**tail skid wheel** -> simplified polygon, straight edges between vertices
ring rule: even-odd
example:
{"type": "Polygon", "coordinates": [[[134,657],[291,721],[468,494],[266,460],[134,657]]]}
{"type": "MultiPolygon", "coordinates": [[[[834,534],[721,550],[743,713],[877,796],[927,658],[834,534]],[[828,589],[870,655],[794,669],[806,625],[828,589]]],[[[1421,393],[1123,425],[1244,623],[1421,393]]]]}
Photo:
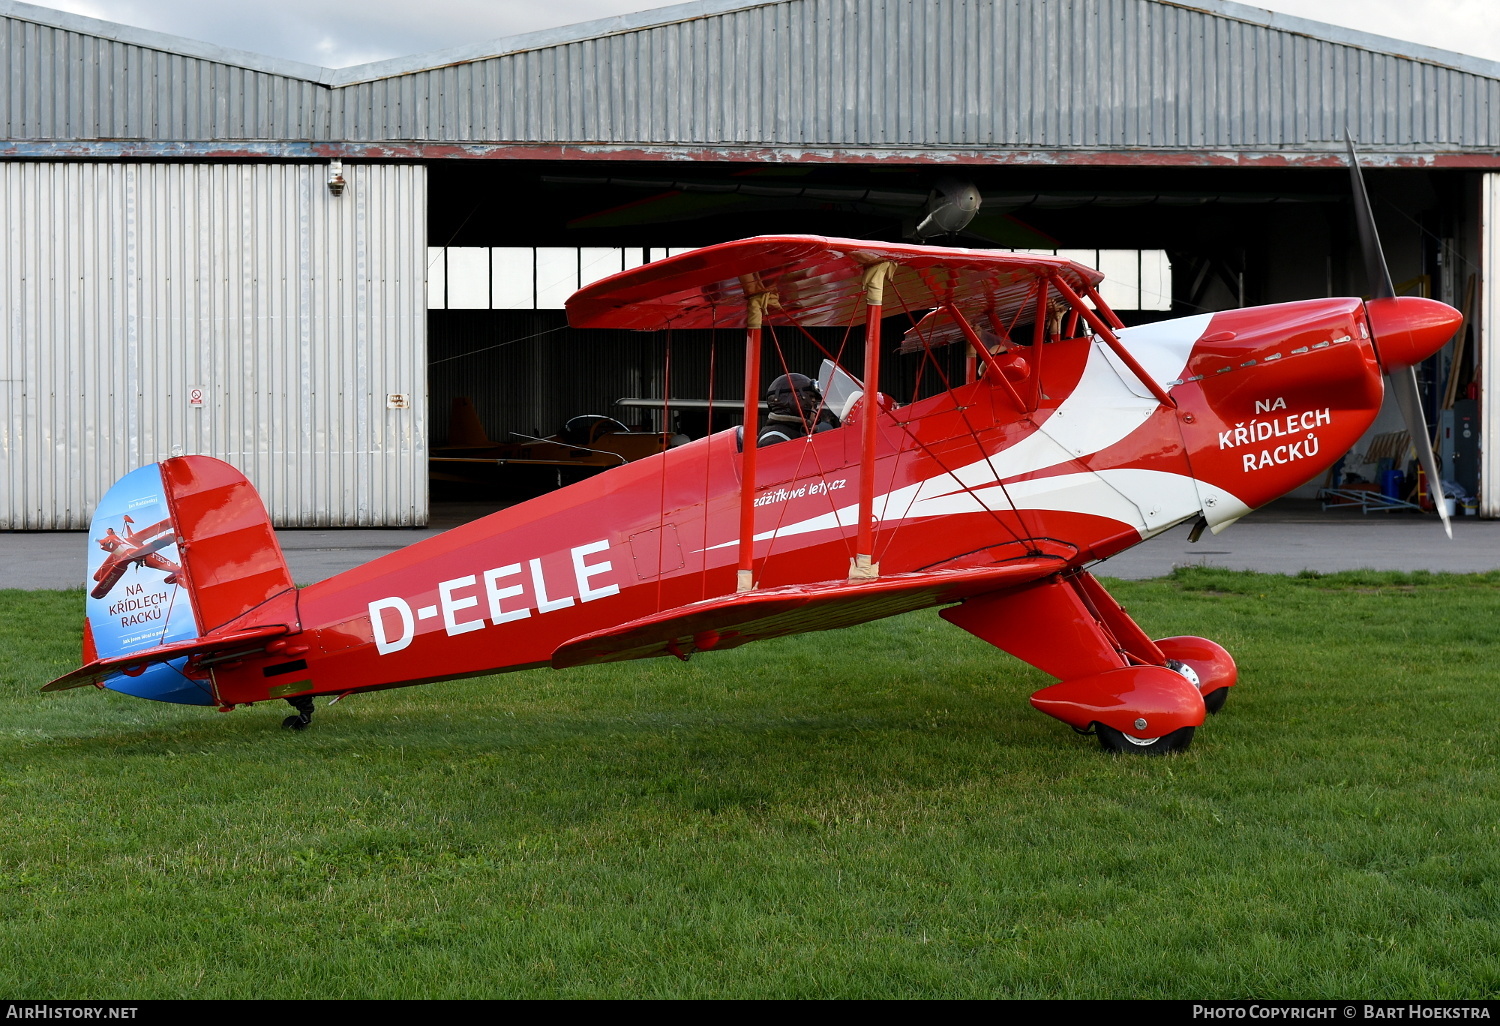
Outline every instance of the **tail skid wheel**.
{"type": "Polygon", "coordinates": [[[1094,723],[1102,749],[1111,753],[1142,755],[1165,755],[1186,751],[1190,746],[1195,730],[1193,726],[1184,727],[1160,737],[1149,739],[1138,739],[1101,723],[1094,723]]]}
{"type": "Polygon", "coordinates": [[[301,731],[306,729],[310,724],[314,708],[313,699],[309,696],[304,695],[285,699],[297,711],[295,715],[286,717],[282,722],[282,727],[285,729],[301,731]]]}

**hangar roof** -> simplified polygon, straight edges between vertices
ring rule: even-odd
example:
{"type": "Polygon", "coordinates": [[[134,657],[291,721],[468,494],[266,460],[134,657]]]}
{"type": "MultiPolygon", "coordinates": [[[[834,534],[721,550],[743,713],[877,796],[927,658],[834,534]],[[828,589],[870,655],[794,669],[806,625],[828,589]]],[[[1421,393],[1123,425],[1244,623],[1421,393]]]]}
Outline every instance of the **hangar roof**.
{"type": "Polygon", "coordinates": [[[422,55],[333,70],[248,53],[5,0],[0,0],[0,157],[374,159],[480,158],[1231,165],[1338,165],[1346,125],[1371,164],[1500,168],[1500,64],[1218,0],[1064,0],[1045,4],[1019,0],[705,0],[422,55]]]}

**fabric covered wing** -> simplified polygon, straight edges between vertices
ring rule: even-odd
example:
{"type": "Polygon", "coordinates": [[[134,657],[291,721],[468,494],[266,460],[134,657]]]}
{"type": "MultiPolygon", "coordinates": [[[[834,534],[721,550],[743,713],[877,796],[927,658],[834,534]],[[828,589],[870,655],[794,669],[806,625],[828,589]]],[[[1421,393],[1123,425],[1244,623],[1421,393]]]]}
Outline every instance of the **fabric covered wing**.
{"type": "Polygon", "coordinates": [[[695,651],[729,649],[754,641],[814,631],[841,628],[930,606],[947,604],[980,594],[1023,586],[1065,569],[1065,560],[1043,556],[981,569],[931,571],[890,576],[874,581],[790,586],[725,596],[694,603],[572,639],[553,652],[552,664],[555,668],[669,655],[685,657],[695,651]]]}
{"type": "Polygon", "coordinates": [[[1033,296],[1037,280],[1057,274],[1079,293],[1103,280],[1101,273],[1059,257],[806,236],[765,236],[702,248],[613,275],[577,291],[567,302],[569,322],[575,328],[683,329],[745,326],[747,295],[772,291],[776,300],[766,312],[765,323],[811,326],[843,326],[864,319],[864,269],[888,261],[896,267],[883,304],[888,314],[927,310],[950,302],[967,313],[991,312],[1007,321],[1033,296]]]}

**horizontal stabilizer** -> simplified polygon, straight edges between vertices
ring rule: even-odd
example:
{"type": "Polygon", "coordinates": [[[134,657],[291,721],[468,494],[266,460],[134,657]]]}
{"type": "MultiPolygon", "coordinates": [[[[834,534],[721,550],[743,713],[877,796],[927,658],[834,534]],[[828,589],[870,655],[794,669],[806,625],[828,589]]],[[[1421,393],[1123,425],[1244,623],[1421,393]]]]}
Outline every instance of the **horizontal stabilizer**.
{"type": "Polygon", "coordinates": [[[44,686],[41,691],[54,692],[102,682],[115,674],[137,672],[151,665],[166,662],[187,656],[223,655],[228,656],[241,649],[258,652],[263,648],[257,642],[290,633],[287,625],[267,625],[232,631],[224,634],[175,642],[122,655],[96,659],[44,686]]]}
{"type": "Polygon", "coordinates": [[[695,651],[730,649],[750,642],[806,632],[841,628],[926,607],[951,603],[976,595],[1027,584],[1065,569],[1065,560],[1052,557],[1035,557],[998,566],[975,569],[929,571],[889,576],[871,581],[799,585],[738,593],[693,603],[570,640],[552,654],[554,668],[673,655],[683,658],[695,651]]]}

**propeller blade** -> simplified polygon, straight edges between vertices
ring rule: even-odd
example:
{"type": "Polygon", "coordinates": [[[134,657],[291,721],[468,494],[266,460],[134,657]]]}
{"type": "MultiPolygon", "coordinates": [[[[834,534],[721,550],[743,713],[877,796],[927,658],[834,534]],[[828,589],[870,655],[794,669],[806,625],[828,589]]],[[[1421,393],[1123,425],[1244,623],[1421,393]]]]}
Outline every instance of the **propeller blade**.
{"type": "Polygon", "coordinates": [[[1426,475],[1429,493],[1435,504],[1448,538],[1452,539],[1452,531],[1435,456],[1424,418],[1415,367],[1391,369],[1388,376],[1420,464],[1426,475]]]}
{"type": "MultiPolygon", "coordinates": [[[[1385,368],[1421,467],[1426,475],[1429,493],[1435,504],[1448,538],[1452,539],[1452,529],[1422,404],[1414,365],[1398,366],[1391,359],[1385,368]]],[[[1352,137],[1345,131],[1354,200],[1354,213],[1371,296],[1373,301],[1395,299],[1394,285],[1382,249],[1352,137]]],[[[1377,353],[1380,346],[1380,333],[1374,331],[1377,353]]]]}
{"type": "Polygon", "coordinates": [[[1354,213],[1366,270],[1367,282],[1372,298],[1389,298],[1395,295],[1394,286],[1385,260],[1352,138],[1346,130],[1346,139],[1354,200],[1354,213]]]}

